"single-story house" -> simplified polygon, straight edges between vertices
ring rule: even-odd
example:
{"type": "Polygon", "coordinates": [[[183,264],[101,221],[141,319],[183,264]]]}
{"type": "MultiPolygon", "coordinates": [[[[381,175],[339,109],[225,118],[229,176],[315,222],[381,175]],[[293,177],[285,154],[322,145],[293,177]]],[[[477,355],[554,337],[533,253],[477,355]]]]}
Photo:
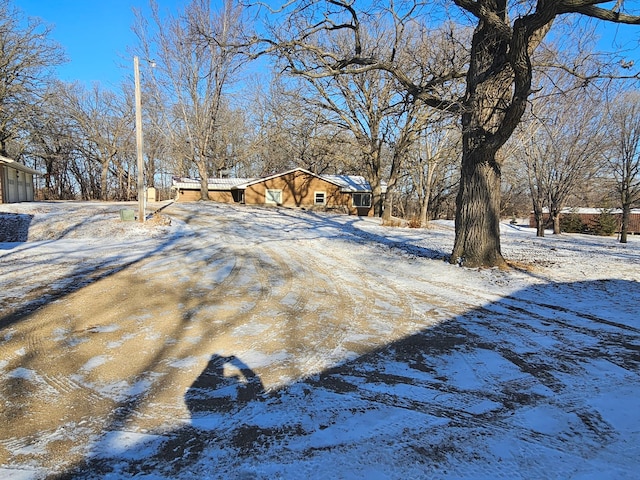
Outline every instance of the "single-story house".
{"type": "MultiPolygon", "coordinates": [[[[296,168],[288,171],[256,179],[224,178],[209,179],[209,196],[211,200],[229,203],[240,203],[250,205],[279,206],[326,210],[335,210],[354,215],[367,216],[373,215],[371,187],[364,177],[348,175],[332,175],[316,174],[302,168],[296,168]]],[[[200,199],[200,181],[181,178],[174,180],[172,188],[175,192],[176,201],[192,201],[200,199]]]]}
{"type": "Polygon", "coordinates": [[[39,172],[6,157],[0,155],[0,203],[14,203],[34,200],[34,175],[38,175],[39,172]]]}
{"type": "MultiPolygon", "coordinates": [[[[618,227],[617,231],[619,231],[622,220],[622,210],[620,209],[578,208],[563,208],[560,213],[560,217],[571,215],[577,215],[584,225],[592,225],[604,211],[615,216],[618,222],[618,227]]],[[[630,216],[628,228],[628,233],[633,234],[640,234],[640,209],[632,209],[630,216]]],[[[543,218],[546,225],[550,221],[550,215],[547,207],[543,208],[543,218]]],[[[531,211],[529,219],[529,226],[535,229],[536,225],[535,215],[531,211]]]]}

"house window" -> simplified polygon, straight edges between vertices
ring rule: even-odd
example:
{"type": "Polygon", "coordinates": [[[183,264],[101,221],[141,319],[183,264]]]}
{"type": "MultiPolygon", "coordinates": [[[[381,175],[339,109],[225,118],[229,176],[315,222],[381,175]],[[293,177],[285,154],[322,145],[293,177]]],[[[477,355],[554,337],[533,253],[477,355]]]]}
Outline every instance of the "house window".
{"type": "Polygon", "coordinates": [[[315,192],[314,195],[314,204],[317,205],[324,205],[326,202],[326,193],[324,192],[315,192]]]}
{"type": "Polygon", "coordinates": [[[356,207],[371,207],[371,194],[369,193],[355,193],[352,195],[353,201],[353,206],[356,207]]]}
{"type": "Polygon", "coordinates": [[[274,204],[278,205],[282,204],[282,190],[278,189],[267,189],[265,195],[265,203],[268,204],[274,204]]]}

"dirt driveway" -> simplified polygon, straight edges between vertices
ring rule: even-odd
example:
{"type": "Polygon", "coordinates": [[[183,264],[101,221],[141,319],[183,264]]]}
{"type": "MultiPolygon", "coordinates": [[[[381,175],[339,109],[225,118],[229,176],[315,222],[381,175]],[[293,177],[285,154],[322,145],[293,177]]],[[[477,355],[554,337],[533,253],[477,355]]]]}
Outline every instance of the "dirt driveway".
{"type": "MultiPolygon", "coordinates": [[[[26,298],[3,299],[0,321],[0,471],[13,478],[122,478],[133,475],[180,479],[203,473],[213,478],[284,478],[329,468],[337,478],[359,478],[371,468],[383,478],[420,477],[478,478],[478,471],[494,478],[522,471],[524,478],[542,478],[553,467],[556,478],[568,478],[605,465],[623,479],[638,466],[640,431],[637,411],[630,416],[623,411],[637,406],[640,328],[628,321],[640,299],[636,281],[625,279],[549,282],[528,272],[469,271],[444,263],[451,232],[433,233],[432,243],[415,246],[381,236],[376,227],[359,228],[365,220],[210,205],[198,208],[175,204],[162,213],[181,226],[179,235],[170,233],[139,258],[96,263],[86,251],[87,267],[66,272],[64,260],[41,264],[43,283],[36,277],[26,298]],[[630,303],[609,304],[612,293],[622,291],[630,303]]],[[[28,252],[15,253],[12,265],[28,261],[28,252]]]]}

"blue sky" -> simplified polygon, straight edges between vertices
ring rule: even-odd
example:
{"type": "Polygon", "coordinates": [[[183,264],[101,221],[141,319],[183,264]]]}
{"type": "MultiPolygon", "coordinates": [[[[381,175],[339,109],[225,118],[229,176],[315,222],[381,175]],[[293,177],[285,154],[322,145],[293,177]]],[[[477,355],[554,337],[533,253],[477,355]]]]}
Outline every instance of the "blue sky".
{"type": "MultiPolygon", "coordinates": [[[[59,79],[66,81],[80,81],[88,85],[97,80],[106,87],[116,87],[133,73],[133,60],[127,53],[127,48],[136,45],[136,38],[131,29],[134,22],[133,8],[148,11],[149,0],[15,0],[15,4],[26,16],[39,17],[54,27],[52,38],[63,46],[70,61],[58,69],[59,79]]],[[[174,10],[184,5],[185,1],[177,0],[158,0],[161,9],[170,8],[174,10]]]]}
{"type": "MultiPolygon", "coordinates": [[[[58,69],[59,79],[66,81],[80,81],[88,85],[97,80],[105,87],[117,88],[121,82],[131,76],[133,68],[131,56],[127,54],[127,47],[133,47],[137,42],[131,28],[134,21],[133,8],[148,11],[149,0],[15,0],[15,5],[28,16],[37,17],[54,26],[52,37],[63,46],[70,61],[58,69]]],[[[629,54],[637,61],[639,60],[638,43],[640,36],[640,27],[618,26],[612,24],[602,25],[601,32],[610,41],[603,41],[602,47],[608,50],[612,48],[611,40],[615,38],[617,45],[623,44],[626,49],[636,49],[636,54],[629,54]]],[[[160,9],[174,12],[184,6],[188,0],[157,0],[160,9]]]]}

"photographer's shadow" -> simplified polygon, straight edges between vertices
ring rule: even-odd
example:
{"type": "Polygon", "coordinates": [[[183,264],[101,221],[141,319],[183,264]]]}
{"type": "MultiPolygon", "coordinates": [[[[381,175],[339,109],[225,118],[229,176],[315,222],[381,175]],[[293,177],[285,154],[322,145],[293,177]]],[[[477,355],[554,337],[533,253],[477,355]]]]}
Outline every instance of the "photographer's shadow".
{"type": "Polygon", "coordinates": [[[250,401],[259,397],[264,391],[264,387],[259,377],[243,362],[235,356],[225,357],[213,354],[207,365],[185,394],[185,403],[190,412],[192,417],[212,413],[223,413],[237,410],[250,401]]]}

